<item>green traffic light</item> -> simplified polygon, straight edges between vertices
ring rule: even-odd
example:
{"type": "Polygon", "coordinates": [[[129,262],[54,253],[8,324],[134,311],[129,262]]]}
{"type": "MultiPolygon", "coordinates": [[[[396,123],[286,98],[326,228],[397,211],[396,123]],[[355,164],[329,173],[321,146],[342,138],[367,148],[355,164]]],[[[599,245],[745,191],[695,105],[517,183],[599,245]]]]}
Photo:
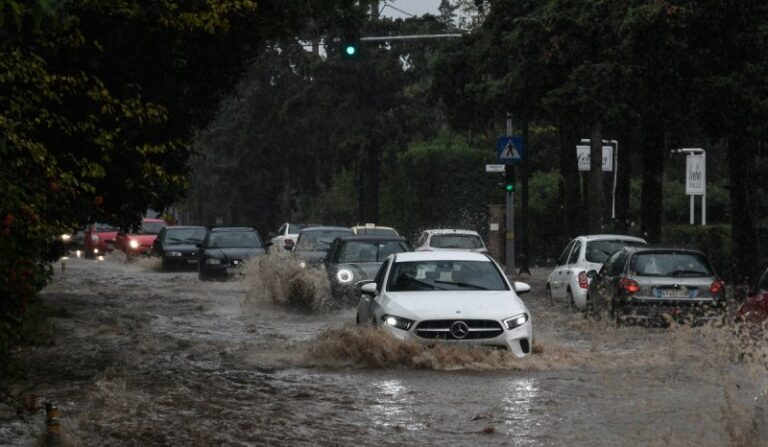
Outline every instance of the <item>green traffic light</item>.
{"type": "Polygon", "coordinates": [[[515,188],[514,184],[506,184],[505,186],[505,190],[508,192],[514,192],[515,188]]]}
{"type": "Polygon", "coordinates": [[[345,53],[349,56],[353,56],[356,54],[357,50],[355,46],[353,45],[347,45],[345,48],[345,53]]]}

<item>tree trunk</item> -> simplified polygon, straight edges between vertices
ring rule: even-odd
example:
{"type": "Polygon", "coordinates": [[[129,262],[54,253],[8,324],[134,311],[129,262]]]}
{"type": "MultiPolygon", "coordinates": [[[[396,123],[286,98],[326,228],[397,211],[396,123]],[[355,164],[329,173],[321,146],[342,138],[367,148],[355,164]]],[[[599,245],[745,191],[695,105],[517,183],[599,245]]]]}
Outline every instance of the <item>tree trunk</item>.
{"type": "Polygon", "coordinates": [[[663,190],[664,144],[664,133],[659,127],[655,126],[646,127],[644,145],[642,155],[642,176],[643,180],[641,202],[641,228],[642,236],[650,243],[660,243],[662,234],[663,198],[663,190]]]}
{"type": "Polygon", "coordinates": [[[579,211],[580,207],[580,195],[578,163],[576,155],[576,138],[572,129],[566,125],[561,123],[559,128],[560,142],[560,159],[559,168],[561,180],[562,228],[561,234],[565,239],[569,239],[581,232],[579,211]]]}
{"type": "Polygon", "coordinates": [[[629,217],[631,185],[631,165],[630,154],[635,141],[629,132],[622,132],[619,136],[619,143],[617,161],[618,166],[614,166],[617,170],[616,203],[616,230],[621,233],[626,233],[629,228],[629,217]]]}
{"type": "Polygon", "coordinates": [[[752,168],[754,161],[754,152],[748,141],[742,138],[731,138],[728,143],[728,164],[730,181],[731,237],[731,272],[732,280],[737,284],[748,284],[753,286],[760,272],[757,265],[758,255],[757,233],[755,224],[754,205],[751,195],[754,185],[751,181],[752,168]]]}
{"type": "Polygon", "coordinates": [[[602,127],[601,123],[596,123],[592,128],[590,138],[591,138],[590,149],[589,202],[589,232],[592,234],[602,233],[603,202],[603,187],[602,164],[602,127]]]}
{"type": "Polygon", "coordinates": [[[522,176],[521,219],[520,229],[521,231],[521,238],[518,258],[520,259],[519,271],[529,273],[528,259],[530,260],[528,239],[529,239],[528,223],[529,217],[529,169],[528,165],[529,137],[529,123],[526,119],[524,123],[522,132],[524,149],[522,156],[522,161],[521,172],[522,176]]]}
{"type": "Polygon", "coordinates": [[[365,222],[379,223],[379,207],[380,185],[381,155],[381,150],[380,145],[372,131],[369,135],[369,140],[367,146],[367,167],[365,170],[366,189],[365,218],[365,222]]]}

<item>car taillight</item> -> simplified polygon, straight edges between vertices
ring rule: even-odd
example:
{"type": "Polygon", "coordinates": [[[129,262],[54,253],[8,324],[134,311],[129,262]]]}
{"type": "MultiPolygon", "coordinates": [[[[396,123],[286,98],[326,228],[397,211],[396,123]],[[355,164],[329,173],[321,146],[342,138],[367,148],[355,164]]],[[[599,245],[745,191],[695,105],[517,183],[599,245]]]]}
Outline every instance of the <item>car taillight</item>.
{"type": "Polygon", "coordinates": [[[631,279],[625,278],[621,278],[619,282],[619,288],[630,294],[637,293],[640,289],[639,284],[635,281],[631,279]]]}
{"type": "Polygon", "coordinates": [[[588,286],[588,279],[587,275],[585,271],[583,271],[579,273],[578,277],[579,287],[585,290],[588,286]]]}
{"type": "Polygon", "coordinates": [[[715,280],[710,286],[709,290],[712,295],[714,295],[718,294],[722,292],[724,288],[724,283],[720,280],[715,280]]]}

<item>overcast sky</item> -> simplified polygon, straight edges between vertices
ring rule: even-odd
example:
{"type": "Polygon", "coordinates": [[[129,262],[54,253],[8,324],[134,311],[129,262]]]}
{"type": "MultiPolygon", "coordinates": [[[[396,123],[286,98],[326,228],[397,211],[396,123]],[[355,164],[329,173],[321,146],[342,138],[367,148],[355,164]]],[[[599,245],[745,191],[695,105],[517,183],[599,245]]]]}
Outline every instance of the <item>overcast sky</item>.
{"type": "Polygon", "coordinates": [[[394,18],[406,18],[410,16],[394,9],[395,7],[412,15],[420,16],[426,13],[430,13],[434,15],[438,14],[438,8],[440,4],[440,0],[381,0],[382,15],[394,18]]]}

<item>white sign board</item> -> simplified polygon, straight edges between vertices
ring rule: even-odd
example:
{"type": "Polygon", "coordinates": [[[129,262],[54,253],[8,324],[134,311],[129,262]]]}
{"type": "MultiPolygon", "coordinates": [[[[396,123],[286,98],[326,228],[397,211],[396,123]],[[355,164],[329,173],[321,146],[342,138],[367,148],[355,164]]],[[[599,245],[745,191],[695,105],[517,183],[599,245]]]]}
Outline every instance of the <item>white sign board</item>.
{"type": "Polygon", "coordinates": [[[505,165],[503,164],[487,164],[485,165],[486,169],[486,172],[504,173],[505,171],[505,165]]]}
{"type": "MultiPolygon", "coordinates": [[[[590,171],[590,146],[586,145],[578,145],[577,149],[578,167],[579,171],[590,171]]],[[[602,171],[608,172],[613,171],[613,146],[602,146],[602,171]]]]}
{"type": "Polygon", "coordinates": [[[706,182],[706,170],[705,157],[702,155],[690,155],[686,157],[686,195],[701,195],[705,194],[706,182]]]}

